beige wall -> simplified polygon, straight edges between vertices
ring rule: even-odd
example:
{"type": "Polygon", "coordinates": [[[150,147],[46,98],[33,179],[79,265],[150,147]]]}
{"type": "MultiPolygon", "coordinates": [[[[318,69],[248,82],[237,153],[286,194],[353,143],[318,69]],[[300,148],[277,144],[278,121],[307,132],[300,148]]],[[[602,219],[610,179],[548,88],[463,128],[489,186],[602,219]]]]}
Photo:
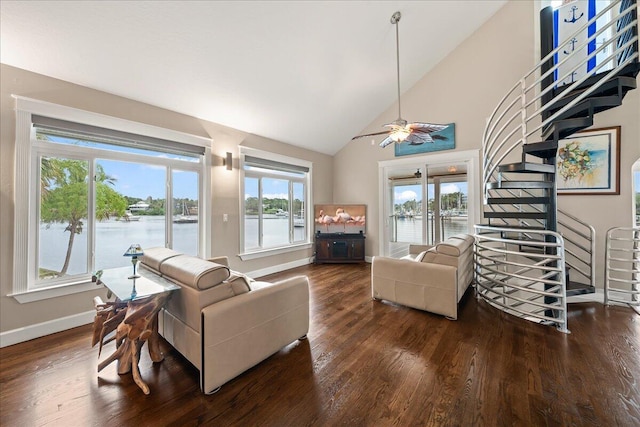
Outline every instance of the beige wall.
{"type": "Polygon", "coordinates": [[[138,102],[1,64],[0,73],[0,253],[0,332],[5,332],[92,310],[92,297],[101,291],[83,293],[36,302],[21,304],[6,295],[12,292],[13,258],[15,119],[13,94],[188,133],[212,139],[213,166],[212,175],[212,230],[209,238],[212,242],[212,254],[229,256],[231,267],[239,271],[250,272],[307,259],[314,253],[311,249],[242,262],[237,255],[239,251],[239,170],[228,171],[223,167],[221,158],[228,151],[234,153],[234,165],[238,164],[239,145],[249,146],[313,162],[314,180],[312,193],[319,202],[330,202],[332,198],[332,184],[333,168],[332,157],[250,134],[138,102]],[[229,214],[229,222],[222,222],[223,213],[229,214]]]}

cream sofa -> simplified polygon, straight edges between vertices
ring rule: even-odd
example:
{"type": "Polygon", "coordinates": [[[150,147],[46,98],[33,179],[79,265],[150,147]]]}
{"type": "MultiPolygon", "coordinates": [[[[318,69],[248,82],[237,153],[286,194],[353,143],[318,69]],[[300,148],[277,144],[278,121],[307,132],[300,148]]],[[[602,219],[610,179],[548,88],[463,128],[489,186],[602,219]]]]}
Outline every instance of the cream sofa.
{"type": "Polygon", "coordinates": [[[230,271],[226,257],[205,260],[161,247],[145,249],[141,262],[141,274],[158,274],[180,285],[181,289],[174,292],[159,315],[158,328],[161,335],[200,371],[200,388],[206,394],[215,393],[222,385],[265,359],[293,341],[306,338],[309,326],[309,291],[308,280],[304,275],[273,283],[255,281],[241,274],[230,271]]]}
{"type": "Polygon", "coordinates": [[[386,300],[407,306],[443,315],[450,319],[458,319],[458,304],[473,279],[473,249],[474,239],[472,235],[461,234],[452,237],[434,246],[411,246],[410,255],[400,259],[377,256],[373,258],[371,278],[372,288],[372,298],[376,300],[386,300]]]}

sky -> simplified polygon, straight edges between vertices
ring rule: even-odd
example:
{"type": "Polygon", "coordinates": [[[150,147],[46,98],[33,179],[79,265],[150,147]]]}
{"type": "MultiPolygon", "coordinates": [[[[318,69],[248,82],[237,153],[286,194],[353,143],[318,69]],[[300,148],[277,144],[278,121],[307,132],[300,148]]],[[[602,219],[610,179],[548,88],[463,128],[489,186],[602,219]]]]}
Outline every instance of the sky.
{"type": "MultiPolygon", "coordinates": [[[[414,200],[418,201],[422,200],[422,191],[420,185],[408,185],[395,188],[402,191],[394,191],[394,204],[401,204],[407,201],[414,200]]],[[[461,192],[466,195],[467,193],[467,182],[457,182],[455,183],[443,183],[441,189],[441,194],[447,194],[461,192]]],[[[433,198],[433,184],[428,184],[428,198],[433,198]]]]}
{"type": "MultiPolygon", "coordinates": [[[[114,189],[125,196],[143,199],[144,201],[149,196],[155,199],[165,199],[166,195],[165,191],[166,171],[164,167],[110,160],[98,160],[103,167],[107,175],[114,177],[116,180],[114,189]]],[[[187,198],[193,200],[198,200],[198,178],[195,172],[174,171],[173,176],[174,198],[187,198]]]]}

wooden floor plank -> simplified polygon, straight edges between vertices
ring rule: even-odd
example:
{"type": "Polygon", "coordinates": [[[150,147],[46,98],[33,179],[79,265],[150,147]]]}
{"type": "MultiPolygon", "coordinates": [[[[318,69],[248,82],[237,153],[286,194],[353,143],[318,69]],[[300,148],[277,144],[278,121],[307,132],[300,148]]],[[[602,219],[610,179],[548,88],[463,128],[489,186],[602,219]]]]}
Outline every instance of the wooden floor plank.
{"type": "Polygon", "coordinates": [[[197,370],[162,340],[165,361],[155,364],[143,350],[140,365],[141,375],[152,391],[146,397],[128,375],[119,376],[113,364],[97,374],[98,350],[90,347],[91,325],[0,349],[0,426],[151,425],[296,426],[519,425],[597,425],[640,426],[640,316],[627,307],[606,307],[595,302],[570,305],[569,334],[511,317],[477,300],[471,289],[463,299],[458,321],[371,298],[369,264],[349,265],[309,265],[266,277],[272,281],[303,274],[311,279],[311,325],[307,340],[295,342],[225,385],[217,394],[209,396],[200,393],[197,370]]]}

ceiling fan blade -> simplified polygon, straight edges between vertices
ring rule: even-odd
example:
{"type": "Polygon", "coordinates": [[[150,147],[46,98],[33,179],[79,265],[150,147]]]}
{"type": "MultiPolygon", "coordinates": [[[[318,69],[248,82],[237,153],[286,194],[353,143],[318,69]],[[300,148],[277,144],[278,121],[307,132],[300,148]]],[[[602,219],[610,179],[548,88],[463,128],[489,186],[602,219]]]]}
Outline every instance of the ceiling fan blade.
{"type": "Polygon", "coordinates": [[[355,136],[350,140],[353,140],[365,137],[382,135],[389,134],[389,131],[387,130],[383,131],[382,131],[374,133],[359,135],[355,136]]]}
{"type": "Polygon", "coordinates": [[[432,143],[434,142],[431,136],[427,133],[413,133],[409,135],[405,141],[407,143],[410,145],[420,145],[426,143],[432,143]]]}
{"type": "Polygon", "coordinates": [[[379,145],[382,148],[384,148],[394,142],[389,135],[388,137],[383,140],[379,145]]]}
{"type": "Polygon", "coordinates": [[[437,132],[445,129],[449,127],[449,125],[432,124],[428,123],[423,123],[415,122],[417,123],[412,123],[407,126],[414,131],[425,133],[437,132]]]}

